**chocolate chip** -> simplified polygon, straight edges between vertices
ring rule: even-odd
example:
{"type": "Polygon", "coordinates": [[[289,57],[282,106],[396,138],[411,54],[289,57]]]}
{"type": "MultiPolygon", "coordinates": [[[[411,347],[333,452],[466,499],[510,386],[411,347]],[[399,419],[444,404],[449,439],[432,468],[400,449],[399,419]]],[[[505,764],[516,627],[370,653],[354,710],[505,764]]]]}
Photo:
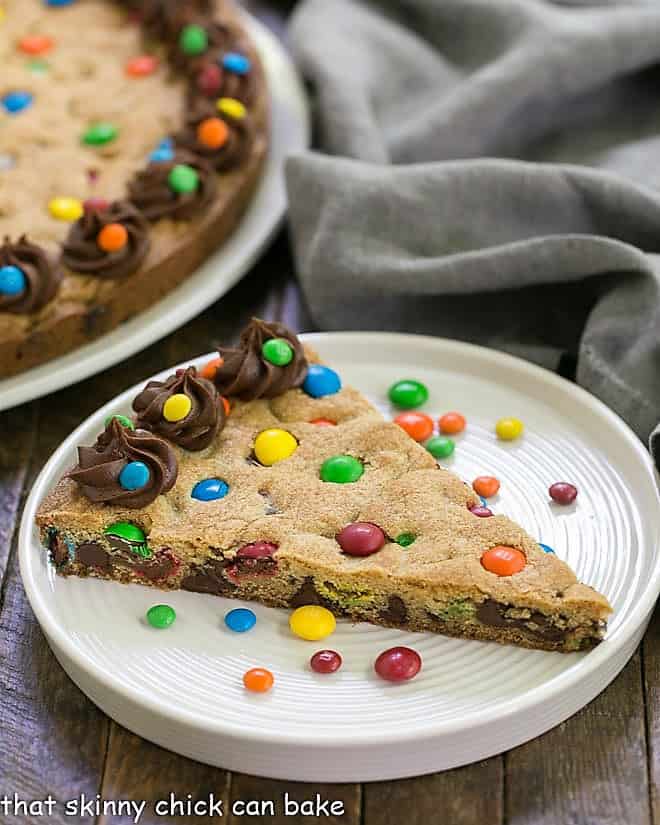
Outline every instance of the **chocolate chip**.
{"type": "Polygon", "coordinates": [[[57,567],[63,567],[69,560],[69,554],[67,546],[63,538],[58,532],[54,530],[48,535],[48,546],[52,563],[57,567]]]}
{"type": "Polygon", "coordinates": [[[399,596],[393,595],[389,597],[387,607],[380,611],[380,616],[383,621],[396,625],[402,625],[406,623],[408,616],[408,612],[404,602],[399,596]]]}
{"type": "Polygon", "coordinates": [[[565,638],[566,632],[555,625],[549,617],[537,611],[531,612],[529,618],[508,617],[505,612],[510,609],[510,605],[499,603],[493,600],[488,599],[477,606],[476,617],[483,624],[495,627],[504,627],[515,628],[546,641],[559,641],[565,638]]]}
{"type": "Polygon", "coordinates": [[[223,595],[231,592],[236,588],[223,574],[224,565],[218,561],[213,560],[202,566],[193,566],[187,576],[183,578],[180,585],[182,589],[194,592],[207,593],[215,595],[223,595]]]}
{"type": "Polygon", "coordinates": [[[85,566],[92,567],[108,572],[111,568],[110,554],[101,545],[96,542],[84,542],[76,547],[76,560],[85,566]]]}
{"type": "Polygon", "coordinates": [[[298,607],[308,605],[317,605],[325,607],[336,612],[336,606],[334,606],[326,599],[318,593],[314,585],[314,581],[312,577],[306,577],[297,592],[290,598],[289,603],[291,607],[298,607]]]}

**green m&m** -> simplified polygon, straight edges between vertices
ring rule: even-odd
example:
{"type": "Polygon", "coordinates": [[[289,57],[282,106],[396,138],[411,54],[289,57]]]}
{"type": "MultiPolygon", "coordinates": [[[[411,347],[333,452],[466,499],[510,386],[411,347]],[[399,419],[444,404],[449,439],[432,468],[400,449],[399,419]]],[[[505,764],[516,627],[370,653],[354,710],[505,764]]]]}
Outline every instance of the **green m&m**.
{"type": "Polygon", "coordinates": [[[443,436],[435,436],[426,443],[426,449],[436,458],[447,458],[452,455],[455,449],[455,442],[450,438],[443,436]]]}
{"type": "Polygon", "coordinates": [[[180,194],[187,194],[195,192],[198,188],[199,184],[199,175],[195,169],[185,164],[177,164],[171,170],[168,175],[168,183],[171,189],[180,194]]]}
{"type": "Polygon", "coordinates": [[[151,551],[148,546],[145,533],[137,525],[127,522],[116,522],[111,524],[104,529],[104,533],[111,539],[118,539],[122,543],[127,546],[130,551],[144,558],[149,558],[151,555],[151,551]]]}
{"type": "Polygon", "coordinates": [[[321,466],[320,477],[325,482],[342,483],[353,483],[358,481],[363,474],[364,470],[363,464],[357,459],[349,455],[337,455],[327,459],[321,466]]]}
{"type": "Polygon", "coordinates": [[[113,124],[105,122],[99,122],[90,126],[84,133],[82,137],[83,143],[94,146],[104,145],[116,139],[119,133],[118,128],[113,124]]]}
{"type": "Polygon", "coordinates": [[[429,395],[427,387],[419,381],[409,379],[405,379],[397,382],[391,386],[388,393],[391,403],[397,407],[404,409],[410,409],[418,407],[425,403],[428,399],[429,395]]]}
{"type": "Polygon", "coordinates": [[[407,547],[414,543],[416,539],[415,533],[405,532],[400,534],[395,538],[395,542],[402,547],[407,547]]]}
{"type": "Polygon", "coordinates": [[[110,422],[115,419],[124,427],[131,430],[135,429],[133,422],[126,416],[117,414],[106,417],[104,424],[105,424],[106,428],[110,422]]]}
{"type": "Polygon", "coordinates": [[[205,29],[201,26],[197,24],[189,24],[182,29],[179,39],[179,45],[183,53],[189,56],[194,56],[202,54],[208,47],[208,35],[205,29]]]}
{"type": "Polygon", "coordinates": [[[170,627],[176,619],[176,611],[170,606],[165,604],[153,605],[147,612],[146,616],[148,623],[153,627],[159,629],[164,629],[170,627]]]}
{"type": "Polygon", "coordinates": [[[285,340],[281,338],[274,338],[265,342],[262,347],[262,354],[265,360],[276,366],[286,366],[293,360],[294,354],[292,346],[285,340]]]}

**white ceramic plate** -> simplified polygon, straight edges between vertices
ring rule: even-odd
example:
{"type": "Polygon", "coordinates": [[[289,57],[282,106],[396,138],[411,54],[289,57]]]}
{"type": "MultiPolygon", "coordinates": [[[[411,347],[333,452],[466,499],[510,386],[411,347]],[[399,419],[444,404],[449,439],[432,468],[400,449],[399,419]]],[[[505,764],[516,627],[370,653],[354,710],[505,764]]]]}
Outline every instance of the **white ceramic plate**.
{"type": "Polygon", "coordinates": [[[586,392],[542,369],[497,352],[441,339],[378,333],[333,333],[305,337],[342,376],[391,414],[386,401],[387,386],[401,377],[415,377],[427,383],[431,397],[425,409],[434,416],[456,408],[470,421],[448,466],[467,480],[487,471],[502,479],[502,492],[492,507],[511,516],[574,567],[580,578],[607,594],[615,610],[606,640],[589,654],[556,654],[339,622],[335,635],[323,643],[307,643],[290,636],[287,611],[252,605],[259,622],[249,634],[233,634],[223,626],[223,615],[238,602],[185,592],[161,593],[141,586],[56,577],[40,545],[32,522],[40,500],[74,460],[75,445],[92,443],[109,412],[128,412],[137,387],[127,391],[90,418],[63,443],[44,469],[27,501],[20,537],[20,564],[27,595],[54,652],[74,681],[107,713],[127,728],[165,747],[204,762],[247,773],[294,780],[327,781],[381,780],[441,770],[487,757],[533,738],[571,715],[601,691],[625,664],[641,637],[658,594],[660,578],[660,502],[649,455],[624,423],[586,392]],[[425,661],[420,675],[409,683],[394,685],[380,681],[371,670],[376,654],[395,644],[412,645],[425,661]],[[343,653],[344,668],[330,677],[313,674],[306,665],[314,650],[329,646],[343,653]],[[268,695],[249,694],[242,688],[242,673],[257,664],[273,670],[277,684],[268,695]],[[146,609],[162,600],[174,605],[179,618],[168,631],[153,631],[143,620],[146,609]],[[512,443],[497,442],[492,430],[496,418],[517,415],[527,424],[523,440],[512,443]],[[546,493],[550,482],[570,479],[580,490],[577,504],[565,509],[551,504],[546,493]]]}
{"type": "Polygon", "coordinates": [[[201,268],[156,304],[102,337],[63,356],[15,376],[0,380],[0,411],[65,387],[120,362],[176,329],[201,312],[228,291],[247,271],[278,229],[286,209],[286,197],[283,173],[284,160],[290,154],[303,150],[309,144],[309,113],[305,94],[296,70],[277,38],[255,19],[246,14],[246,24],[264,62],[271,99],[271,142],[261,181],[250,205],[236,230],[217,252],[208,259],[201,268]]]}

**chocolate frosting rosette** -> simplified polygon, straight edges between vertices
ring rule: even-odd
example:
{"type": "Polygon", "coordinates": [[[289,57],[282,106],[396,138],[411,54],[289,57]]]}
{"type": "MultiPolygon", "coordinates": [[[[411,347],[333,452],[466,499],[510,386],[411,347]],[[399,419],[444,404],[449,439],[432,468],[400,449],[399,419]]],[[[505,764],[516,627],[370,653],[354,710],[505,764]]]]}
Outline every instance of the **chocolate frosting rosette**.
{"type": "Polygon", "coordinates": [[[222,97],[235,99],[249,106],[256,100],[258,88],[257,76],[254,70],[255,59],[250,46],[246,43],[236,40],[227,48],[205,56],[190,74],[188,90],[188,102],[191,106],[199,97],[213,102],[222,97]]]}
{"type": "Polygon", "coordinates": [[[178,464],[174,450],[166,441],[150,432],[131,429],[114,416],[92,447],[78,447],[78,464],[66,475],[78,484],[85,496],[94,503],[106,503],[133,509],[145,507],[174,486],[178,472],[178,464]]]}
{"type": "Polygon", "coordinates": [[[171,41],[169,49],[169,61],[176,71],[194,74],[198,72],[199,68],[208,57],[216,52],[228,49],[237,36],[229,25],[214,20],[208,16],[192,14],[186,19],[184,25],[177,31],[175,36],[166,38],[171,41]],[[190,41],[187,36],[190,29],[195,29],[194,48],[189,47],[190,41]]]}
{"type": "Polygon", "coordinates": [[[11,287],[0,291],[0,312],[7,312],[17,314],[26,314],[37,311],[47,304],[57,293],[63,274],[61,269],[40,246],[31,243],[24,234],[15,243],[6,238],[0,249],[0,268],[11,287]]]}
{"type": "Polygon", "coordinates": [[[62,258],[63,264],[76,273],[103,278],[123,278],[138,270],[150,250],[149,227],[148,221],[132,204],[125,201],[111,203],[107,208],[86,210],[82,217],[72,225],[68,237],[63,245],[62,258]]]}
{"type": "Polygon", "coordinates": [[[292,388],[301,386],[306,377],[308,366],[302,345],[294,333],[285,326],[276,322],[270,324],[254,317],[241,335],[238,348],[219,348],[222,361],[215,374],[214,381],[221,395],[234,396],[246,401],[258,398],[273,398],[292,388]]]}
{"type": "Polygon", "coordinates": [[[194,366],[175,373],[164,381],[150,381],[133,402],[133,408],[137,415],[136,423],[140,427],[152,431],[187,450],[197,451],[209,446],[217,434],[225,425],[226,415],[217,390],[212,382],[199,376],[194,366]]]}
{"type": "Polygon", "coordinates": [[[216,175],[212,167],[203,159],[189,152],[178,150],[171,161],[159,162],[151,162],[145,169],[138,173],[129,186],[129,195],[131,203],[150,220],[154,221],[164,217],[182,220],[187,220],[206,208],[213,200],[217,185],[216,175]]]}
{"type": "Polygon", "coordinates": [[[220,98],[216,105],[200,98],[192,105],[186,120],[186,127],[174,137],[175,144],[205,159],[217,171],[225,171],[240,165],[248,156],[253,146],[255,132],[252,120],[243,103],[233,98],[220,98]]]}
{"type": "Polygon", "coordinates": [[[214,10],[212,0],[189,0],[185,4],[178,0],[121,0],[122,5],[130,12],[136,15],[145,33],[151,37],[163,41],[170,39],[176,36],[184,25],[189,22],[197,15],[208,14],[214,10]]]}

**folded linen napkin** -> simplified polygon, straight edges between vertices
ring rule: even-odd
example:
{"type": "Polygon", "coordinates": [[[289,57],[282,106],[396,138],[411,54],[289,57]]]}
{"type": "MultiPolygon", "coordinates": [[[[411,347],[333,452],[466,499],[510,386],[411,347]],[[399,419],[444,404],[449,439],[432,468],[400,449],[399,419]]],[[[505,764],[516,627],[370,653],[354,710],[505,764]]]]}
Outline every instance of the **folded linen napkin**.
{"type": "Polygon", "coordinates": [[[660,3],[625,0],[563,3],[535,0],[304,0],[291,20],[291,42],[316,104],[319,150],[289,159],[287,171],[291,229],[298,271],[311,312],[321,327],[417,331],[472,341],[517,354],[555,370],[564,354],[577,356],[577,380],[626,419],[641,438],[649,441],[660,469],[660,39],[660,3]]]}

